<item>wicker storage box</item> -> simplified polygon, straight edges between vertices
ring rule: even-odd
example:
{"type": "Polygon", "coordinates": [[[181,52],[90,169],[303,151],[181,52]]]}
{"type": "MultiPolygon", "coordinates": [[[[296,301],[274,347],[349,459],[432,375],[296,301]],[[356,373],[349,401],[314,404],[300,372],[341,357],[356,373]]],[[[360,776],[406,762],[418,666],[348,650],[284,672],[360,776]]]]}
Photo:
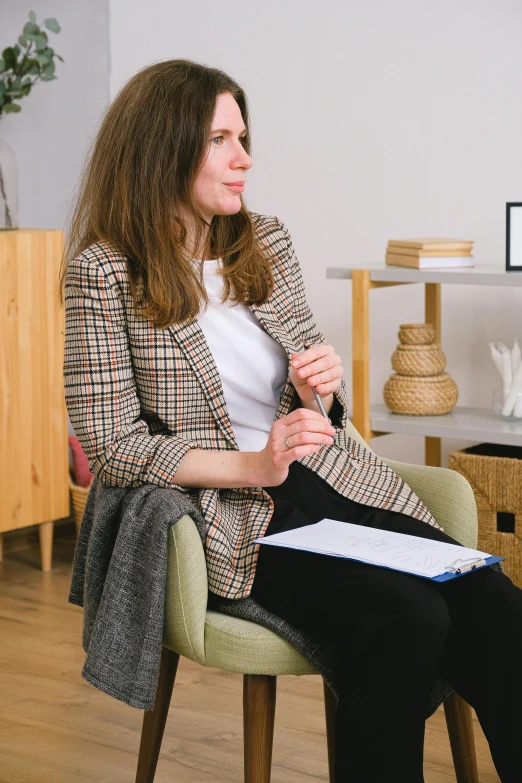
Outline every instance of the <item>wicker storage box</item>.
{"type": "Polygon", "coordinates": [[[78,534],[79,530],[90,487],[83,487],[75,484],[70,477],[69,483],[74,513],[75,525],[78,534]]]}
{"type": "Polygon", "coordinates": [[[439,375],[443,372],[446,365],[446,358],[444,353],[438,344],[424,345],[406,345],[398,345],[391,359],[392,367],[398,374],[406,376],[434,376],[439,375]]]}
{"type": "Polygon", "coordinates": [[[393,413],[411,415],[441,415],[449,413],[455,406],[458,399],[458,390],[455,383],[447,373],[441,373],[440,375],[424,377],[393,374],[386,383],[383,390],[383,395],[386,405],[393,413]]]}
{"type": "Polygon", "coordinates": [[[478,548],[491,554],[505,557],[504,570],[514,583],[522,588],[522,447],[504,446],[492,444],[479,445],[451,453],[449,459],[449,468],[461,473],[469,482],[473,489],[478,509],[478,548]]]}

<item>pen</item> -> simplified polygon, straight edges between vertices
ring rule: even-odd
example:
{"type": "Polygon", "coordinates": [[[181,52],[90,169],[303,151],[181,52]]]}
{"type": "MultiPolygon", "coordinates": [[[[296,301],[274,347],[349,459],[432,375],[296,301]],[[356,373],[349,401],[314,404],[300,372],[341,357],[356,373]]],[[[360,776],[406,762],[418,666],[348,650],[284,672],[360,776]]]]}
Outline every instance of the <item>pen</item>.
{"type": "MultiPolygon", "coordinates": [[[[322,400],[317,391],[315,387],[316,386],[312,386],[312,390],[314,395],[315,400],[318,406],[320,413],[327,419],[329,423],[332,423],[323,405],[322,400]]],[[[303,342],[305,350],[311,347],[307,343],[303,342]]]]}

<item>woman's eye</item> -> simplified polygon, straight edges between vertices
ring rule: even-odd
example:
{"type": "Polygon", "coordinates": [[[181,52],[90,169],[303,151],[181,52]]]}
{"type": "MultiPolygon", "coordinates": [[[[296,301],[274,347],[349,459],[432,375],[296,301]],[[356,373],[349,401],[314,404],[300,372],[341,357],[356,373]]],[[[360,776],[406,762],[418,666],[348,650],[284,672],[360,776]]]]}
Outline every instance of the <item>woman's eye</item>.
{"type": "Polygon", "coordinates": [[[220,146],[222,141],[224,141],[224,137],[223,136],[219,136],[214,138],[211,140],[211,143],[215,144],[216,146],[220,146]]]}

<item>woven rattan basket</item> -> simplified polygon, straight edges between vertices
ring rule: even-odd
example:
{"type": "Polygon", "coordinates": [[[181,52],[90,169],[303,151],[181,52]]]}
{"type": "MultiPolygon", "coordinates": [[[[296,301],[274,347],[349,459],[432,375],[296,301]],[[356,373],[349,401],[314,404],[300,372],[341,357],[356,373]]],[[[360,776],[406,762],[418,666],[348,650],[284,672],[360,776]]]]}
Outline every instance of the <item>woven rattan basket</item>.
{"type": "Polygon", "coordinates": [[[75,523],[77,534],[79,531],[85,506],[89,492],[90,487],[82,487],[75,484],[70,478],[69,483],[71,494],[74,513],[75,523]]]}
{"type": "Polygon", "coordinates": [[[436,334],[434,326],[430,324],[405,324],[400,326],[398,336],[400,343],[412,345],[425,345],[433,343],[436,337],[436,334]]]}
{"type": "Polygon", "coordinates": [[[463,475],[472,486],[477,505],[478,517],[478,548],[490,554],[506,557],[503,566],[504,570],[517,586],[522,587],[522,447],[481,444],[459,451],[452,452],[449,456],[449,467],[463,475]]]}
{"type": "Polygon", "coordinates": [[[440,415],[448,413],[454,408],[458,399],[458,390],[456,384],[446,372],[439,375],[428,377],[392,375],[385,384],[383,392],[386,405],[394,413],[410,415],[440,415]]]}
{"type": "Polygon", "coordinates": [[[412,376],[435,376],[443,373],[446,365],[446,356],[438,344],[424,345],[414,345],[404,344],[397,347],[391,359],[392,366],[395,371],[401,375],[412,376]]]}

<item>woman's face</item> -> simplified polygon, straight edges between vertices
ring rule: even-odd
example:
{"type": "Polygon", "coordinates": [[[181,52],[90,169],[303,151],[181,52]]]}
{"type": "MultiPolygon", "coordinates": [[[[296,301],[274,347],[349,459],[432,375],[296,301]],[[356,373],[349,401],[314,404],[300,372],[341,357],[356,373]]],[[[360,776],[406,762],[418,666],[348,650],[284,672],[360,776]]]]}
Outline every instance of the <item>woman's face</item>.
{"type": "Polygon", "coordinates": [[[243,191],[247,171],[252,165],[253,161],[242,146],[246,131],[238,104],[230,93],[225,93],[218,96],[214,116],[208,141],[208,152],[194,182],[194,198],[201,215],[209,224],[215,215],[236,214],[241,209],[240,195],[243,191]]]}

